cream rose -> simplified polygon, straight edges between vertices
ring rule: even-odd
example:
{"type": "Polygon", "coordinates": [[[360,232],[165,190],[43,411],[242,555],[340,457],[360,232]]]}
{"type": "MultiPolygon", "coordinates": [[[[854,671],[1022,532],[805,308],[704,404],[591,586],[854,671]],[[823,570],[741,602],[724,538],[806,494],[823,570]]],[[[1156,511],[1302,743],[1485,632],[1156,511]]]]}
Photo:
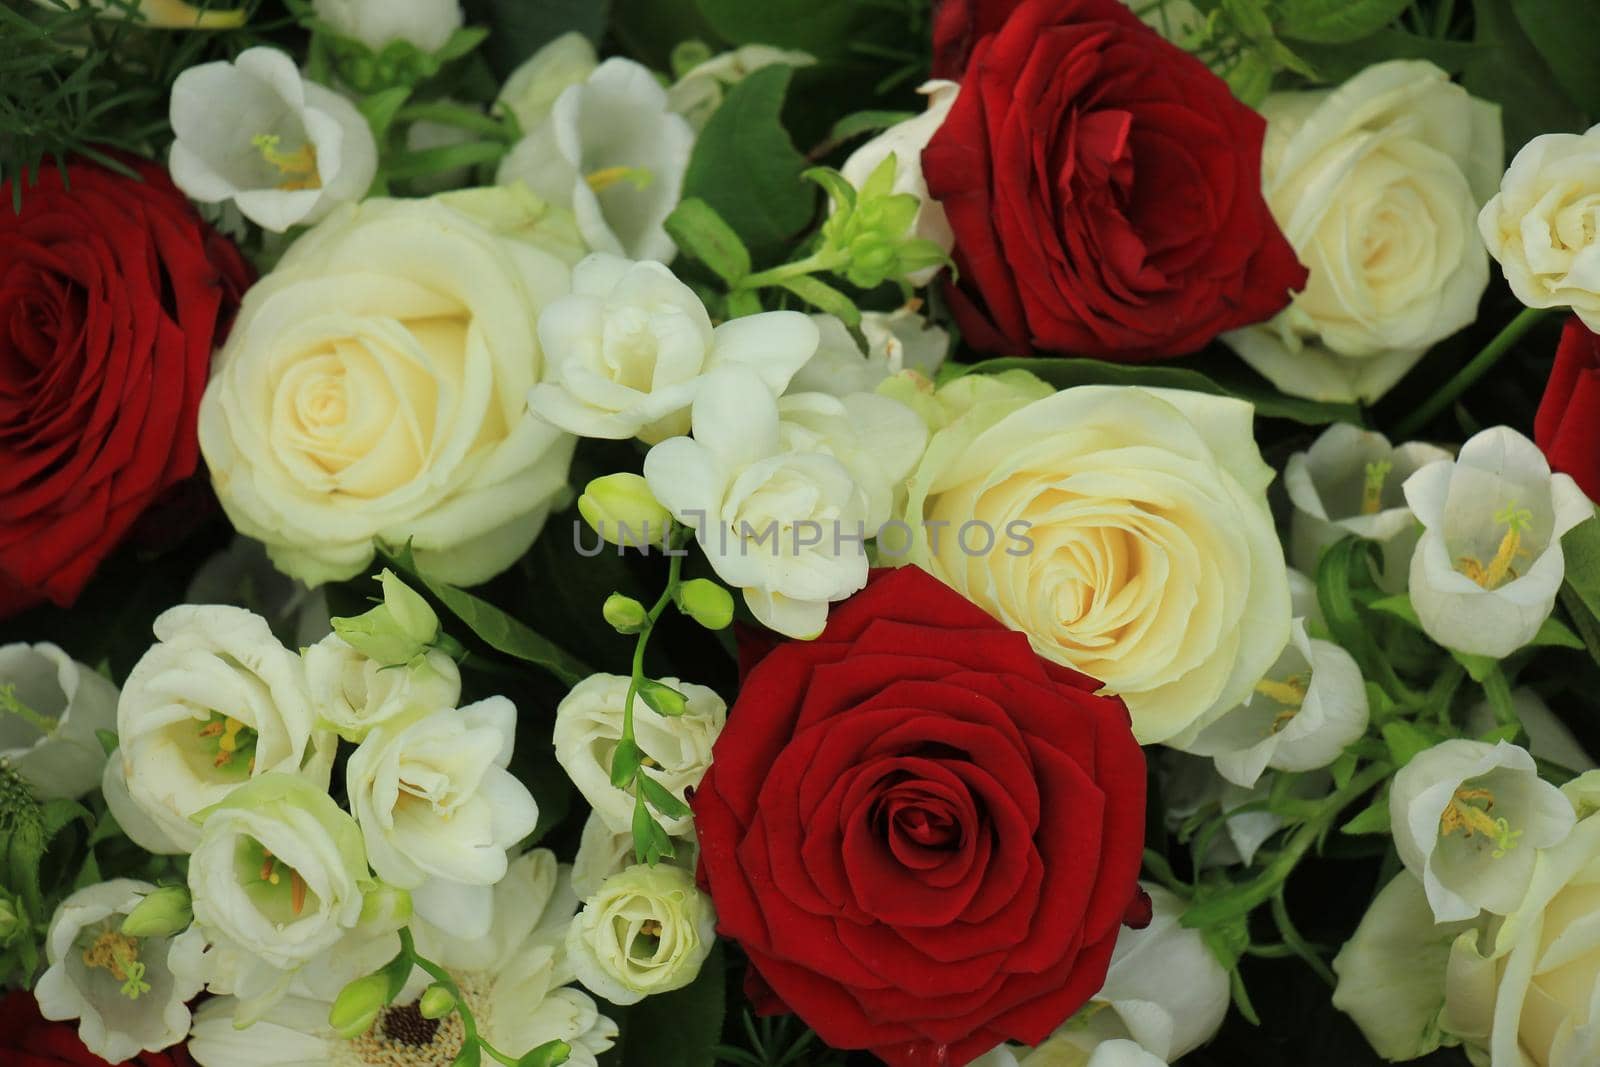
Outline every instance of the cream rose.
{"type": "Polygon", "coordinates": [[[297,240],[272,272],[249,291],[202,402],[198,436],[219,497],[236,529],[263,542],[279,569],[312,585],[358,575],[373,558],[373,538],[414,543],[418,562],[433,575],[456,583],[477,583],[505,568],[531,544],[565,480],[574,440],[526,412],[524,399],[543,366],[534,324],[540,309],[569,289],[569,269],[553,255],[498,233],[440,202],[379,199],[343,210],[297,240]]]}
{"type": "Polygon", "coordinates": [[[691,984],[715,943],[715,913],[710,898],[696,888],[693,874],[677,867],[636,865],[606,879],[566,931],[566,948],[571,966],[583,986],[614,1004],[625,1005],[691,984]]]}
{"type": "Polygon", "coordinates": [[[1499,193],[1485,206],[1478,219],[1481,235],[1518,299],[1533,309],[1570,306],[1590,330],[1600,331],[1600,128],[1599,124],[1583,134],[1550,134],[1534,138],[1517,153],[1501,184],[1499,193]]]}
{"type": "Polygon", "coordinates": [[[1140,742],[1183,742],[1247,697],[1290,639],[1291,605],[1286,567],[1263,493],[1272,477],[1252,437],[1252,408],[1245,402],[1191,392],[1085,385],[1024,403],[1022,389],[990,393],[936,433],[910,483],[906,522],[912,534],[909,558],[1006,624],[1027,634],[1041,655],[1096,678],[1126,701],[1140,742]]]}
{"type": "Polygon", "coordinates": [[[1488,261],[1472,230],[1477,209],[1491,194],[1504,151],[1497,108],[1469,95],[1428,62],[1399,60],[1372,65],[1337,89],[1273,94],[1260,107],[1269,125],[1263,156],[1264,191],[1274,215],[1311,275],[1304,291],[1272,321],[1228,334],[1224,339],[1249,363],[1287,393],[1326,400],[1371,402],[1383,394],[1434,344],[1472,322],[1488,278],[1488,261]]]}

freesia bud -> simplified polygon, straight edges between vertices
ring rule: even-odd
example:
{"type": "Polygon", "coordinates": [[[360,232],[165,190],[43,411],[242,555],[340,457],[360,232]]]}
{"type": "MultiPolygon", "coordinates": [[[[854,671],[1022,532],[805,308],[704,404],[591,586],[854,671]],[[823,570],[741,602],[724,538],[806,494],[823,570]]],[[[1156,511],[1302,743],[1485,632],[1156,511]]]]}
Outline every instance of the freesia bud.
{"type": "Polygon", "coordinates": [[[639,695],[650,708],[658,714],[670,718],[677,718],[683,716],[687,710],[687,701],[683,693],[665,684],[651,680],[647,680],[639,686],[639,695]]]}
{"type": "Polygon", "coordinates": [[[443,1019],[457,1009],[457,999],[450,989],[443,985],[435,983],[425,991],[418,1004],[418,1010],[423,1018],[431,1020],[443,1019]]]}
{"type": "Polygon", "coordinates": [[[553,1040],[530,1051],[518,1061],[518,1067],[556,1067],[567,1062],[571,1054],[571,1046],[565,1041],[553,1040]]]}
{"type": "Polygon", "coordinates": [[[342,1037],[348,1040],[361,1036],[370,1029],[389,1002],[389,981],[386,975],[378,973],[367,975],[348,984],[336,998],[328,1017],[329,1025],[342,1037]]]}
{"type": "Polygon", "coordinates": [[[636,599],[620,593],[612,593],[605,602],[603,608],[603,615],[606,621],[621,634],[634,634],[642,630],[648,620],[648,616],[643,604],[636,599]]]}
{"type": "Polygon", "coordinates": [[[678,603],[681,609],[701,625],[712,630],[720,630],[729,626],[733,618],[734,606],[731,594],[722,586],[708,579],[693,579],[682,584],[678,592],[678,603]]]}
{"type": "Polygon", "coordinates": [[[193,919],[190,894],[185,887],[171,886],[159,889],[147,895],[124,919],[121,930],[123,934],[137,938],[170,937],[188,928],[193,919]]]}
{"type": "Polygon", "coordinates": [[[380,882],[377,887],[367,893],[363,899],[360,921],[362,928],[373,933],[398,930],[409,922],[413,913],[413,902],[409,891],[380,882]]]}
{"type": "Polygon", "coordinates": [[[578,502],[578,508],[585,521],[607,542],[623,547],[631,545],[642,547],[663,542],[671,524],[671,515],[655,498],[642,476],[630,473],[618,473],[591,480],[578,502]]]}
{"type": "Polygon", "coordinates": [[[331,619],[333,628],[346,642],[371,659],[386,665],[405,664],[421,654],[439,635],[439,619],[424,598],[386,568],[380,575],[384,596],[384,602],[361,616],[331,619]]]}

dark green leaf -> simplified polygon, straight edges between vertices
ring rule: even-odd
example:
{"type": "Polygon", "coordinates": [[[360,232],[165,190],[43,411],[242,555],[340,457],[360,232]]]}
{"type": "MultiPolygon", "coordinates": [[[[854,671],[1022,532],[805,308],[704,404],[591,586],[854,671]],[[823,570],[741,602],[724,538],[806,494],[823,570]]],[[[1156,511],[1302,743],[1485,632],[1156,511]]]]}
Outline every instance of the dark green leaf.
{"type": "Polygon", "coordinates": [[[502,79],[546,43],[569,31],[577,31],[597,43],[604,32],[612,0],[474,0],[468,7],[473,20],[487,23],[492,30],[484,50],[496,72],[502,79]]]}
{"type": "Polygon", "coordinates": [[[1403,593],[1377,600],[1369,605],[1370,609],[1391,615],[1404,621],[1414,628],[1420,630],[1421,624],[1408,594],[1403,593]]]}
{"type": "Polygon", "coordinates": [[[647,772],[642,772],[637,780],[647,802],[662,815],[669,818],[684,818],[691,814],[690,807],[663,786],[647,772]]]}
{"type": "Polygon", "coordinates": [[[1341,83],[1374,63],[1398,59],[1417,59],[1431,62],[1453,75],[1460,74],[1482,47],[1471,42],[1423,36],[1395,28],[1387,28],[1361,40],[1340,45],[1297,44],[1296,52],[1313,66],[1320,81],[1341,83]]]}
{"type": "Polygon", "coordinates": [[[870,6],[855,0],[698,0],[699,13],[719,35],[735,44],[763,44],[806,51],[817,57],[826,57],[844,52],[855,35],[854,31],[870,6]]]}
{"type": "Polygon", "coordinates": [[[1541,626],[1529,645],[1539,647],[1557,647],[1573,649],[1584,649],[1585,645],[1582,639],[1558,619],[1551,615],[1541,626]]]}
{"type": "Polygon", "coordinates": [[[1380,795],[1368,807],[1348,821],[1341,828],[1342,832],[1349,835],[1388,834],[1391,828],[1391,819],[1387,795],[1380,795]]]}
{"type": "Polygon", "coordinates": [[[1600,64],[1597,60],[1596,48],[1600,41],[1600,5],[1593,0],[1512,0],[1512,7],[1523,30],[1548,64],[1554,76],[1569,97],[1592,117],[1600,114],[1600,64]]]}
{"type": "Polygon", "coordinates": [[[1376,32],[1393,21],[1411,5],[1412,0],[1280,0],[1276,30],[1280,36],[1294,40],[1325,44],[1337,44],[1358,40],[1376,32]]]}
{"type": "Polygon", "coordinates": [[[1411,723],[1402,721],[1387,723],[1382,729],[1383,738],[1393,761],[1397,767],[1402,767],[1419,753],[1432,747],[1445,739],[1441,736],[1411,723]]]}
{"type": "Polygon", "coordinates": [[[1592,517],[1565,533],[1561,541],[1565,564],[1565,582],[1561,597],[1585,641],[1593,659],[1600,664],[1600,518],[1592,517]]]}
{"type": "Polygon", "coordinates": [[[704,264],[730,286],[751,273],[751,257],[743,242],[721,216],[704,201],[697,198],[690,198],[682,201],[665,221],[665,229],[682,251],[704,264]]]}
{"type": "Polygon", "coordinates": [[[726,1002],[726,977],[722,946],[719,941],[712,949],[695,980],[684,988],[646,998],[627,1011],[624,1022],[625,1034],[622,1067],[712,1067],[716,1062],[715,1048],[722,1035],[726,1002]]]}
{"type": "Polygon", "coordinates": [[[1512,153],[1537,135],[1548,132],[1575,132],[1585,128],[1586,118],[1559,84],[1545,59],[1526,34],[1512,9],[1512,0],[1475,0],[1475,40],[1483,49],[1465,66],[1463,85],[1474,94],[1501,105],[1507,147],[1512,153]]]}

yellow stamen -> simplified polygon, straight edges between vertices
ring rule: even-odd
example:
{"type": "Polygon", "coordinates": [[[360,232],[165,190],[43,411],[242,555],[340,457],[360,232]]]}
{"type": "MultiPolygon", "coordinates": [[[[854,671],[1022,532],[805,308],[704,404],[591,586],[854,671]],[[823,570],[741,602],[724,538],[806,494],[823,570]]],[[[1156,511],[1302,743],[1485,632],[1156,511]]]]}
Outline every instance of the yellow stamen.
{"type": "Polygon", "coordinates": [[[291,907],[293,914],[299,915],[303,912],[306,902],[308,887],[304,879],[295,871],[291,870],[291,907]]]}
{"type": "Polygon", "coordinates": [[[1379,461],[1365,464],[1361,510],[1362,514],[1369,515],[1378,513],[1382,506],[1382,495],[1387,477],[1392,471],[1394,463],[1387,461],[1379,461]]]}
{"type": "Polygon", "coordinates": [[[632,184],[635,189],[642,190],[651,184],[654,176],[649,169],[619,165],[598,170],[587,175],[585,181],[593,191],[600,192],[622,181],[632,184]]]}
{"type": "Polygon", "coordinates": [[[278,169],[288,180],[279,183],[276,188],[286,191],[317,189],[322,187],[315,150],[309,141],[293,152],[281,152],[278,147],[281,139],[278,135],[262,134],[253,137],[251,143],[266,162],[278,169]]]}
{"type": "Polygon", "coordinates": [[[1255,686],[1256,691],[1285,706],[1298,709],[1303,702],[1308,690],[1309,678],[1302,676],[1293,676],[1282,681],[1264,679],[1255,686]]]}
{"type": "Polygon", "coordinates": [[[1486,565],[1474,557],[1464,556],[1457,561],[1458,570],[1486,590],[1496,589],[1510,579],[1517,577],[1514,565],[1517,559],[1531,554],[1521,546],[1523,534],[1531,527],[1533,517],[1530,509],[1520,508],[1513,502],[1494,514],[1495,521],[1508,527],[1493,558],[1486,565]]]}
{"type": "Polygon", "coordinates": [[[1491,790],[1464,786],[1456,790],[1440,819],[1441,833],[1445,835],[1458,832],[1467,838],[1482,836],[1493,841],[1497,847],[1491,854],[1493,858],[1501,858],[1515,846],[1523,831],[1511,829],[1507,819],[1493,816],[1494,796],[1491,790]]]}
{"type": "Polygon", "coordinates": [[[140,944],[137,938],[107,929],[83,952],[82,959],[89,968],[106,970],[117,980],[123,983],[121,991],[124,996],[134,1000],[151,989],[150,983],[144,981],[146,967],[139,959],[140,944]]]}

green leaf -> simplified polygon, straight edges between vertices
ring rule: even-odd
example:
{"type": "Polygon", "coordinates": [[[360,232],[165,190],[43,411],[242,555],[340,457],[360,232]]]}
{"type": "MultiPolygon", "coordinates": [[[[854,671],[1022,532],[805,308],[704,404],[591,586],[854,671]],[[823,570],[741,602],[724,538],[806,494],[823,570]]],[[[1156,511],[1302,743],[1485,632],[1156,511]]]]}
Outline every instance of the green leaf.
{"type": "Polygon", "coordinates": [[[1472,59],[1483,50],[1481,45],[1470,42],[1423,36],[1395,28],[1387,28],[1357,41],[1338,45],[1297,44],[1296,53],[1315,69],[1320,81],[1339,84],[1374,63],[1398,59],[1416,59],[1431,62],[1452,75],[1459,75],[1472,59]]]}
{"type": "Polygon", "coordinates": [[[1346,752],[1339,757],[1330,768],[1335,787],[1341,789],[1348,784],[1353,777],[1359,762],[1359,755],[1353,752],[1346,752]]]}
{"type": "Polygon", "coordinates": [[[624,789],[633,782],[642,762],[642,752],[634,740],[624,739],[619,742],[614,751],[609,774],[611,784],[617,788],[624,789]]]}
{"type": "Polygon", "coordinates": [[[843,142],[863,134],[882,130],[915,117],[916,112],[893,110],[862,110],[844,116],[834,123],[830,132],[830,141],[843,142]]]}
{"type": "Polygon", "coordinates": [[[397,114],[411,94],[411,86],[397,86],[363,97],[357,104],[358,109],[366,120],[373,133],[374,138],[381,144],[386,136],[397,114]]]}
{"type": "Polygon", "coordinates": [[[1397,721],[1386,724],[1382,729],[1383,737],[1392,759],[1397,767],[1402,767],[1419,753],[1433,747],[1446,738],[1405,721],[1397,721]]]}
{"type": "Polygon", "coordinates": [[[665,228],[679,248],[708,267],[729,285],[734,285],[751,272],[751,257],[742,240],[718,213],[700,198],[691,198],[683,200],[665,221],[665,228]]]}
{"type": "Polygon", "coordinates": [[[623,1020],[624,1034],[621,1067],[712,1067],[717,1061],[714,1049],[722,1035],[726,1005],[726,970],[722,944],[719,940],[704,962],[696,979],[684,988],[646,998],[628,1010],[623,1020]]]}
{"type": "Polygon", "coordinates": [[[1565,581],[1560,597],[1583,637],[1593,659],[1600,664],[1600,517],[1592,517],[1565,533],[1561,541],[1565,564],[1565,581]]]}
{"type": "Polygon", "coordinates": [[[718,213],[756,255],[777,250],[811,219],[814,201],[812,189],[799,178],[807,162],[795,148],[780,119],[793,68],[776,64],[761,68],[733,87],[698,137],[685,177],[683,197],[702,199],[718,213]]]}
{"type": "Polygon", "coordinates": [[[477,0],[468,7],[474,20],[486,21],[492,29],[484,49],[495,71],[502,80],[544,44],[569,31],[579,32],[597,43],[604,34],[612,0],[477,0]]]}
{"type": "Polygon", "coordinates": [[[799,276],[781,281],[781,286],[820,310],[837,317],[848,327],[858,326],[861,321],[861,313],[852,300],[842,292],[813,277],[799,276]]]}
{"type": "Polygon", "coordinates": [[[1582,650],[1586,647],[1584,641],[1568,627],[1552,615],[1541,626],[1529,645],[1537,647],[1557,647],[1582,650]]]}
{"type": "Polygon", "coordinates": [[[1555,78],[1569,97],[1592,117],[1600,115],[1600,65],[1596,56],[1596,46],[1600,39],[1600,5],[1591,0],[1512,0],[1512,8],[1521,27],[1548,64],[1555,78]]]}
{"type": "Polygon", "coordinates": [[[1482,683],[1490,674],[1498,668],[1499,660],[1492,657],[1472,654],[1450,650],[1452,657],[1464,667],[1474,682],[1482,683]]]}
{"type": "Polygon", "coordinates": [[[684,818],[691,814],[690,807],[668,790],[647,772],[640,774],[637,780],[647,802],[662,815],[669,818],[684,818]]]}
{"type": "Polygon", "coordinates": [[[1462,83],[1471,93],[1501,105],[1507,147],[1513,151],[1541,133],[1578,131],[1586,127],[1586,117],[1566,94],[1542,54],[1526,34],[1512,9],[1512,0],[1474,0],[1475,42],[1483,48],[1465,67],[1462,83]]]}
{"type": "Polygon", "coordinates": [[[697,0],[700,14],[717,33],[734,44],[761,44],[804,50],[820,58],[846,52],[862,19],[872,14],[868,5],[856,0],[703,0],[697,0]]]}
{"type": "Polygon", "coordinates": [[[1400,619],[1419,631],[1423,628],[1408,594],[1402,593],[1374,601],[1368,606],[1371,610],[1383,612],[1400,619]]]}
{"type": "Polygon", "coordinates": [[[1391,829],[1391,818],[1387,794],[1380,794],[1368,807],[1341,826],[1341,832],[1350,835],[1387,834],[1391,829]]]}
{"type": "Polygon", "coordinates": [[[1359,40],[1385,27],[1411,6],[1412,0],[1281,0],[1276,28],[1278,35],[1294,40],[1325,44],[1336,44],[1359,40]]]}

